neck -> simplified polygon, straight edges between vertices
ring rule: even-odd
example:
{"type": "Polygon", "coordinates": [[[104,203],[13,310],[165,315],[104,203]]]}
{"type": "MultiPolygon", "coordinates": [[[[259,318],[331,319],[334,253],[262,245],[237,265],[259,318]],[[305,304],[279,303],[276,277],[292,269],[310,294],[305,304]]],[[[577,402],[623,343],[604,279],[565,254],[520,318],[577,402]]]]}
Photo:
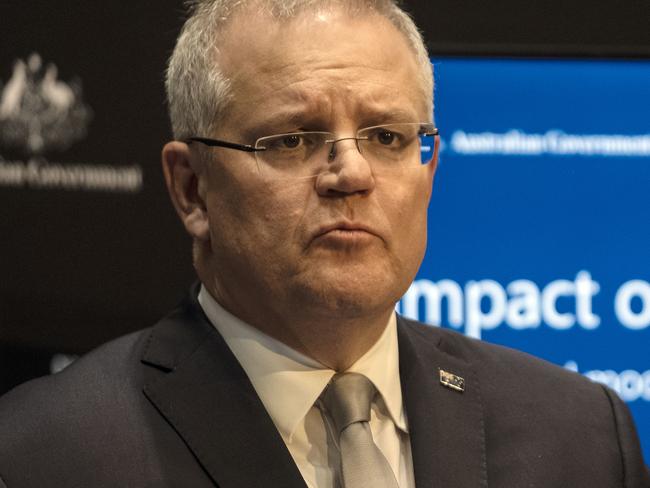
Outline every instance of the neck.
{"type": "Polygon", "coordinates": [[[286,324],[281,330],[290,332],[282,337],[273,334],[277,331],[263,331],[330,368],[338,372],[346,371],[378,341],[387,326],[392,309],[373,317],[367,316],[356,318],[346,318],[336,317],[332,320],[322,320],[315,321],[311,319],[286,324]]]}
{"type": "Polygon", "coordinates": [[[272,307],[265,303],[257,303],[253,308],[249,302],[242,304],[210,282],[204,282],[204,286],[215,300],[229,312],[253,327],[307,356],[338,372],[346,371],[377,342],[384,331],[393,312],[393,306],[373,313],[354,313],[338,310],[307,310],[303,307],[295,306],[272,307]]]}

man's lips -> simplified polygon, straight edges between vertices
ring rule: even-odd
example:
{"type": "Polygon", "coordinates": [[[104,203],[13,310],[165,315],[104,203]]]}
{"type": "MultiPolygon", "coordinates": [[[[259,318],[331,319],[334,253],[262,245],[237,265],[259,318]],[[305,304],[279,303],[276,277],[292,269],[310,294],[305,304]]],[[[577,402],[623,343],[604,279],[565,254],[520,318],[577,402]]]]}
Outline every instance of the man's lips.
{"type": "Polygon", "coordinates": [[[373,237],[380,237],[377,231],[365,224],[357,222],[343,221],[325,225],[320,227],[319,227],[313,235],[312,241],[320,239],[343,241],[357,241],[373,237]]]}

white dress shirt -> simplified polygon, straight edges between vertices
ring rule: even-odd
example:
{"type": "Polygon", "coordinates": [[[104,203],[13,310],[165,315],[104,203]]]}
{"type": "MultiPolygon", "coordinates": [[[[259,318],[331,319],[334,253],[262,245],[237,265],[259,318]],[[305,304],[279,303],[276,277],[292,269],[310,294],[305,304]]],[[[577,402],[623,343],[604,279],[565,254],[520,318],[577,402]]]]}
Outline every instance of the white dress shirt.
{"type": "MultiPolygon", "coordinates": [[[[243,368],[279,432],[309,488],[335,488],[339,486],[335,469],[338,452],[331,430],[330,423],[318,407],[319,396],[336,372],[252,327],[228,312],[202,286],[198,299],[206,315],[221,335],[243,368]]],[[[396,319],[393,313],[379,340],[347,371],[362,374],[371,380],[379,393],[372,405],[370,425],[374,441],[387,459],[401,488],[415,488],[407,421],[403,406],[399,373],[396,319]]]]}

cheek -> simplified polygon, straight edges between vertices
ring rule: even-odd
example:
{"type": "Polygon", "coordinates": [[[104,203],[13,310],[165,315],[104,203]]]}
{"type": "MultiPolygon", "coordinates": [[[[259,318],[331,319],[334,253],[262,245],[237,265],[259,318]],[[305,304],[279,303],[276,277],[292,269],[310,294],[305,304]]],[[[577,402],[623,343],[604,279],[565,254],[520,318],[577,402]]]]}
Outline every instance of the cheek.
{"type": "Polygon", "coordinates": [[[418,220],[422,225],[426,225],[429,204],[432,192],[434,172],[432,166],[428,165],[419,168],[418,174],[410,185],[411,189],[406,196],[408,203],[404,206],[409,207],[415,220],[418,220]]]}
{"type": "Polygon", "coordinates": [[[431,194],[432,174],[424,166],[412,172],[400,175],[399,180],[393,179],[377,186],[382,188],[384,195],[379,199],[383,204],[385,214],[390,223],[392,234],[402,242],[422,237],[426,238],[426,230],[428,207],[431,194]]]}
{"type": "Polygon", "coordinates": [[[214,195],[210,202],[209,211],[211,219],[210,228],[217,247],[221,241],[225,247],[233,247],[241,253],[245,250],[252,254],[264,254],[271,250],[275,253],[295,245],[299,237],[304,219],[308,192],[304,185],[291,185],[285,182],[262,182],[256,185],[229,185],[229,191],[214,195]]]}
{"type": "Polygon", "coordinates": [[[255,215],[257,223],[265,232],[282,240],[295,240],[305,225],[308,213],[315,196],[313,185],[313,180],[287,181],[280,181],[276,180],[268,183],[258,190],[257,195],[251,200],[249,208],[241,212],[245,215],[255,215]]]}

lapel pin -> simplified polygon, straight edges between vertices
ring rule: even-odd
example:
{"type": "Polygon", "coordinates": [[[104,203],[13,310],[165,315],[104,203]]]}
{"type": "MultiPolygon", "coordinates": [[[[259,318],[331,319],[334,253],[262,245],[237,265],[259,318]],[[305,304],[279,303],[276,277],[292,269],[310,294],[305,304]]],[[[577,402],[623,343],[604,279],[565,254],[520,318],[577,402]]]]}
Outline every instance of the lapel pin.
{"type": "Polygon", "coordinates": [[[464,392],[465,388],[465,382],[464,378],[454,374],[441,369],[439,369],[440,378],[440,382],[443,386],[460,392],[464,392]]]}

